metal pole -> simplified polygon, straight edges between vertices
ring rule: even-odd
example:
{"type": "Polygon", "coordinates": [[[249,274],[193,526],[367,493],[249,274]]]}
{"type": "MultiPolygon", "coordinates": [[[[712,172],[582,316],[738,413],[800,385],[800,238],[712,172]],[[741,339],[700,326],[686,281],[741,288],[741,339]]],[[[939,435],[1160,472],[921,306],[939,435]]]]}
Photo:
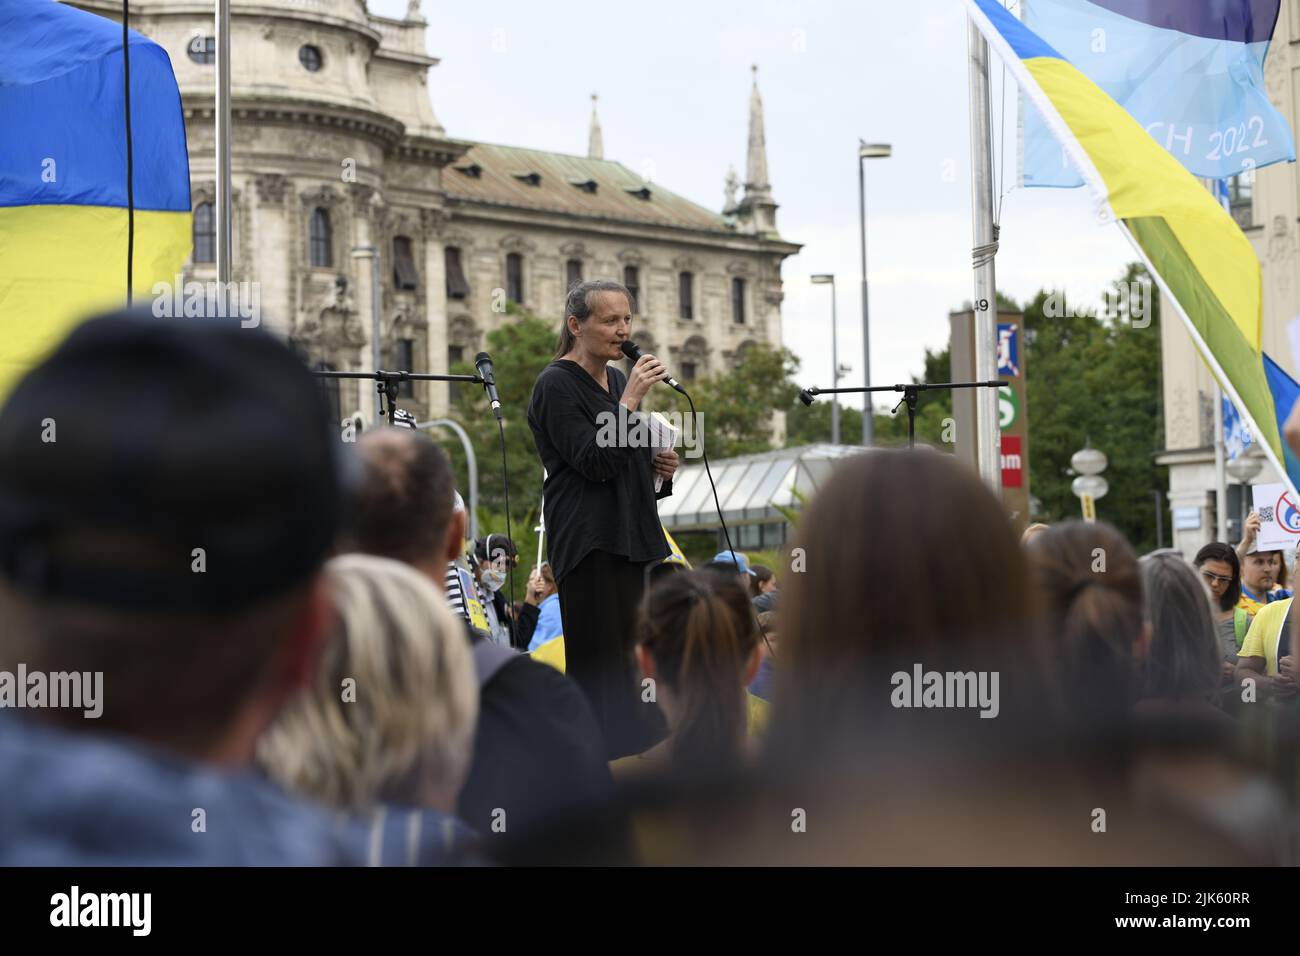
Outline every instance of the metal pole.
{"type": "Polygon", "coordinates": [[[1216,503],[1216,541],[1227,542],[1228,538],[1226,455],[1223,415],[1223,397],[1222,390],[1216,381],[1214,389],[1215,443],[1216,503]]]}
{"type": "MultiPolygon", "coordinates": [[[[832,337],[833,387],[838,387],[839,369],[837,346],[837,293],[833,275],[831,280],[832,298],[832,337]]],[[[837,393],[832,398],[831,442],[836,445],[840,444],[840,411],[837,393]]]]}
{"type": "Polygon", "coordinates": [[[1157,549],[1162,549],[1165,547],[1164,542],[1162,495],[1160,489],[1154,489],[1153,493],[1155,500],[1156,531],[1157,535],[1157,549]]]}
{"type": "MultiPolygon", "coordinates": [[[[988,45],[974,22],[968,19],[969,86],[972,177],[974,290],[975,294],[975,379],[987,381],[997,378],[996,349],[996,324],[997,308],[994,260],[997,251],[993,214],[992,160],[989,96],[988,45]]],[[[990,388],[987,393],[975,395],[979,473],[988,486],[998,495],[1001,491],[1001,465],[998,393],[990,388]]]]}
{"type": "Polygon", "coordinates": [[[230,0],[217,0],[215,34],[216,52],[215,131],[215,167],[216,264],[218,281],[224,284],[231,280],[232,219],[231,214],[231,142],[230,57],[230,0]]]}
{"type": "MultiPolygon", "coordinates": [[[[371,256],[372,314],[371,346],[372,360],[377,371],[382,365],[381,338],[381,326],[380,319],[381,307],[380,270],[380,252],[377,246],[371,245],[371,256]]],[[[376,421],[380,420],[381,400],[377,389],[375,395],[375,409],[376,421]]]]}
{"type": "MultiPolygon", "coordinates": [[[[863,377],[865,386],[871,387],[869,305],[867,271],[866,220],[864,159],[859,146],[859,171],[861,276],[862,325],[863,343],[863,377]]],[[[862,432],[863,447],[871,447],[874,443],[874,424],[871,400],[871,393],[864,393],[864,400],[862,432]]]]}
{"type": "Polygon", "coordinates": [[[454,431],[460,440],[466,455],[469,487],[469,535],[471,540],[477,540],[478,477],[476,456],[468,435],[460,424],[450,419],[440,419],[417,423],[416,429],[421,430],[436,427],[447,427],[454,431]]]}

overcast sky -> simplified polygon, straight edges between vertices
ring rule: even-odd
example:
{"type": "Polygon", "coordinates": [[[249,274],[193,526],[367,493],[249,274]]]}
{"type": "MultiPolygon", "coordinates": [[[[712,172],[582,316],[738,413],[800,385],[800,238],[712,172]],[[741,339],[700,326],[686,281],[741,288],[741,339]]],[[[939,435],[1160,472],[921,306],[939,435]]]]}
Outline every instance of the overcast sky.
{"type": "MultiPolygon", "coordinates": [[[[784,263],[783,340],[802,359],[801,383],[830,386],[831,340],[829,289],[807,282],[813,272],[837,274],[840,361],[854,367],[843,384],[861,384],[862,349],[856,151],[857,139],[893,144],[893,158],[868,161],[868,254],[873,384],[893,384],[921,371],[925,347],[940,348],[948,341],[948,311],[972,298],[970,182],[966,20],[959,0],[660,0],[654,4],[559,0],[475,0],[474,4],[424,0],[429,52],[442,62],[431,70],[429,87],[435,112],[451,137],[582,154],[586,151],[591,92],[598,93],[606,156],[711,209],[720,209],[728,163],[744,178],[751,63],[756,65],[765,111],[768,165],[782,236],[805,247],[784,263]]],[[[1004,127],[1006,185],[997,276],[999,289],[1021,302],[1042,287],[1063,288],[1076,300],[1094,302],[1134,255],[1115,225],[1098,225],[1083,190],[1015,190],[1015,86],[1002,95],[1003,71],[994,59],[994,134],[1004,127]]],[[[370,0],[372,12],[400,17],[406,0],[370,0]]]]}

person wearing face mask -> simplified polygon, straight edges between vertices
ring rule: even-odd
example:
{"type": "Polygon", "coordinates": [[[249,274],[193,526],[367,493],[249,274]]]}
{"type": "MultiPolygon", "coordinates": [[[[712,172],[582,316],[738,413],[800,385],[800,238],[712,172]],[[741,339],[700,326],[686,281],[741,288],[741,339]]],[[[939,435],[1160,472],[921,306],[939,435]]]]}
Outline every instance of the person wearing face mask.
{"type": "Polygon", "coordinates": [[[476,539],[474,550],[474,561],[475,579],[480,599],[488,621],[488,633],[493,641],[504,646],[520,647],[515,637],[517,629],[509,607],[504,590],[510,567],[517,562],[517,550],[510,538],[500,534],[490,534],[485,538],[476,539]]]}

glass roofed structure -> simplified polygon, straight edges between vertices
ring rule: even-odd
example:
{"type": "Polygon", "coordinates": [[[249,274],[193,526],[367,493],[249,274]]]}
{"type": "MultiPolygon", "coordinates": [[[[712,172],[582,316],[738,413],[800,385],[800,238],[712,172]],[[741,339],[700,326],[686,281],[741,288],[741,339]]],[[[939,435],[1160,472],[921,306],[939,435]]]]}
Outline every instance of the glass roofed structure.
{"type": "MultiPolygon", "coordinates": [[[[849,455],[861,453],[862,447],[825,444],[815,444],[738,457],[710,463],[722,513],[737,547],[769,547],[784,542],[786,519],[778,507],[800,507],[796,492],[809,497],[828,479],[835,462],[849,455]]],[[[662,525],[671,532],[721,530],[709,481],[702,461],[683,457],[683,463],[674,480],[673,495],[658,502],[662,525]]]]}

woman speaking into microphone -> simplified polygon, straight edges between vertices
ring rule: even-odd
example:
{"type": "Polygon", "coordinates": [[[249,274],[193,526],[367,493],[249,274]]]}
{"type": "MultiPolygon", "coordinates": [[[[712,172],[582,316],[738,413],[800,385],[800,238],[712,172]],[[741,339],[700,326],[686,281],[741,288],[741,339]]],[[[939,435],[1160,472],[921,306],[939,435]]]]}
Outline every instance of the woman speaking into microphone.
{"type": "Polygon", "coordinates": [[[557,582],[565,645],[566,671],[586,693],[603,728],[609,759],[643,751],[667,733],[656,705],[642,701],[632,656],[635,613],[645,585],[645,568],[669,555],[655,501],[671,494],[678,458],[674,451],[659,452],[636,441],[639,404],[652,385],[668,377],[664,366],[651,354],[642,355],[627,378],[609,363],[623,359],[621,344],[629,339],[634,305],[628,289],[612,280],[593,280],[575,284],[567,293],[563,326],[554,360],[542,371],[533,388],[527,417],[547,476],[544,486],[544,520],[550,566],[557,582]],[[664,479],[656,494],[654,478],[664,479]]]}

